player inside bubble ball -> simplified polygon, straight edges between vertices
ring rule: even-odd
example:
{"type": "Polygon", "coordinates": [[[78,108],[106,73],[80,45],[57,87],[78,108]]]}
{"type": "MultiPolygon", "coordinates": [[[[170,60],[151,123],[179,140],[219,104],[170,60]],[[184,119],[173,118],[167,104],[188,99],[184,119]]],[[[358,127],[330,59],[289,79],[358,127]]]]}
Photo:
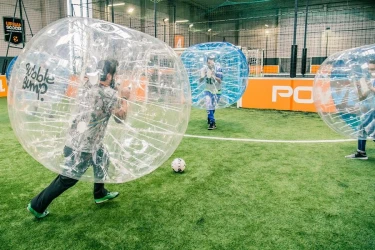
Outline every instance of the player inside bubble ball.
{"type": "Polygon", "coordinates": [[[199,82],[205,82],[205,91],[204,89],[207,114],[208,130],[216,129],[216,123],[214,115],[216,106],[220,99],[221,93],[221,88],[223,76],[222,70],[219,64],[215,62],[216,60],[216,55],[210,54],[207,58],[207,64],[202,67],[199,82]]]}
{"type": "MultiPolygon", "coordinates": [[[[78,107],[77,114],[68,130],[65,145],[63,152],[65,160],[63,173],[58,175],[49,186],[32,199],[26,208],[37,218],[42,218],[48,215],[47,208],[51,202],[65,191],[76,184],[78,180],[85,172],[89,166],[93,167],[96,182],[104,181],[107,176],[107,172],[109,164],[109,154],[102,142],[104,137],[109,120],[113,114],[115,121],[120,123],[126,118],[127,110],[127,101],[130,96],[130,88],[123,88],[118,90],[115,84],[115,78],[118,61],[111,59],[103,60],[98,63],[98,68],[100,75],[99,83],[91,84],[87,80],[84,85],[83,92],[77,96],[78,107]]],[[[119,192],[110,192],[104,188],[104,183],[94,183],[94,200],[96,204],[101,203],[117,197],[119,192]]]]}
{"type": "Polygon", "coordinates": [[[358,96],[361,103],[363,113],[358,130],[358,146],[357,151],[351,154],[344,157],[351,159],[356,159],[367,160],[368,158],[366,151],[366,141],[368,136],[373,137],[374,139],[375,125],[375,108],[374,104],[375,98],[375,60],[370,60],[368,64],[368,70],[369,74],[366,79],[363,78],[356,82],[356,86],[358,91],[358,96]]]}
{"type": "Polygon", "coordinates": [[[335,104],[335,107],[339,115],[344,122],[353,129],[356,129],[359,123],[358,113],[360,112],[359,109],[357,99],[358,101],[358,94],[356,90],[352,86],[349,74],[349,71],[345,64],[344,60],[339,60],[333,63],[332,68],[330,82],[330,86],[332,98],[335,104]]]}

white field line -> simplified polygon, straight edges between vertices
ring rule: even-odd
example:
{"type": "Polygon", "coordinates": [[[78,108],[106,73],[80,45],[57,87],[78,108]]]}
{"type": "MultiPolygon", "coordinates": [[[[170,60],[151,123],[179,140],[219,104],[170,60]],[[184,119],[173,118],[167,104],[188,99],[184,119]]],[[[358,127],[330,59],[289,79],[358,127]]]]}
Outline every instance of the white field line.
{"type": "MultiPolygon", "coordinates": [[[[219,137],[205,136],[193,135],[185,134],[182,136],[192,138],[206,139],[213,140],[232,141],[251,142],[272,143],[338,143],[345,142],[358,141],[355,139],[340,139],[318,140],[270,140],[262,139],[240,138],[233,138],[219,137]]],[[[144,130],[140,129],[139,131],[144,131],[148,133],[162,134],[169,135],[175,134],[178,135],[182,135],[179,133],[175,133],[172,131],[154,131],[144,130]]]]}
{"type": "Polygon", "coordinates": [[[217,140],[230,141],[252,142],[271,143],[336,143],[345,142],[358,141],[354,139],[345,139],[325,140],[272,140],[258,139],[254,139],[248,138],[250,139],[242,138],[233,138],[217,137],[205,136],[191,135],[185,134],[184,137],[196,138],[203,139],[217,140]]]}

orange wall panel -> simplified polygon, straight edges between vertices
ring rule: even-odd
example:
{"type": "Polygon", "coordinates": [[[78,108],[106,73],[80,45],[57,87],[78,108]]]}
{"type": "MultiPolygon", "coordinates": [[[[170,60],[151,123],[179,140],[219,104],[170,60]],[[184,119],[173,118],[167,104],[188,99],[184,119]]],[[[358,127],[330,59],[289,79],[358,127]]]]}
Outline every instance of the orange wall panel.
{"type": "Polygon", "coordinates": [[[300,111],[305,111],[316,112],[316,108],[313,101],[313,89],[314,79],[304,80],[306,79],[295,79],[291,80],[293,90],[293,97],[294,98],[290,97],[292,105],[291,106],[291,110],[300,111]]]}
{"type": "Polygon", "coordinates": [[[174,48],[184,48],[184,36],[180,35],[175,35],[174,48]]]}
{"type": "Polygon", "coordinates": [[[0,97],[6,97],[7,95],[8,88],[7,83],[6,77],[5,75],[1,75],[0,78],[0,97]]]}
{"type": "Polygon", "coordinates": [[[250,78],[248,81],[248,86],[242,98],[242,108],[274,109],[279,110],[287,110],[300,111],[317,112],[313,101],[312,90],[314,79],[278,78],[250,78]]]}
{"type": "Polygon", "coordinates": [[[316,74],[318,71],[320,67],[320,65],[311,65],[310,68],[310,73],[312,74],[316,74]]]}
{"type": "Polygon", "coordinates": [[[78,91],[79,80],[79,76],[75,75],[71,75],[69,78],[69,82],[68,87],[66,91],[66,95],[69,97],[75,97],[77,95],[78,91]]]}
{"type": "MultiPolygon", "coordinates": [[[[248,80],[248,85],[245,92],[242,97],[242,107],[252,108],[267,109],[271,109],[290,110],[291,106],[290,100],[287,98],[281,98],[276,102],[272,102],[272,92],[275,85],[275,81],[262,78],[253,78],[248,80]]],[[[290,82],[286,80],[282,80],[278,82],[283,86],[290,86],[290,82]]],[[[284,93],[287,91],[279,90],[279,93],[284,93]]]]}
{"type": "Polygon", "coordinates": [[[263,73],[279,73],[279,66],[277,65],[264,65],[263,68],[263,73]]]}

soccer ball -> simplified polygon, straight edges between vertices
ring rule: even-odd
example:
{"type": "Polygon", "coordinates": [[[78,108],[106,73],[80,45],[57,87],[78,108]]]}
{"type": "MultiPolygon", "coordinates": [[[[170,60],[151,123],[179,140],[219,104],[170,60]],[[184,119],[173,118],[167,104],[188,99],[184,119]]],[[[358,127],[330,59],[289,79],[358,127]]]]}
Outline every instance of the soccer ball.
{"type": "Polygon", "coordinates": [[[186,166],[186,165],[185,161],[181,158],[177,158],[173,160],[171,164],[172,169],[176,172],[183,172],[186,166]]]}

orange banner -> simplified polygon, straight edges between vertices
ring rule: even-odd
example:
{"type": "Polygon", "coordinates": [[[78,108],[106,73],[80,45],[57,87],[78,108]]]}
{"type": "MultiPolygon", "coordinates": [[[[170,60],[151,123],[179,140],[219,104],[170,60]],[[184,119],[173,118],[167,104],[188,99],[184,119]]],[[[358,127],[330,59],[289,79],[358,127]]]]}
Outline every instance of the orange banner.
{"type": "Polygon", "coordinates": [[[0,75],[0,97],[6,97],[7,95],[8,88],[7,83],[6,76],[4,75],[0,75]]]}
{"type": "Polygon", "coordinates": [[[287,110],[300,111],[317,112],[313,100],[313,85],[314,79],[268,78],[250,78],[248,81],[248,85],[246,90],[242,97],[242,107],[245,108],[273,109],[280,110],[287,110]]]}
{"type": "Polygon", "coordinates": [[[75,97],[77,95],[78,91],[79,81],[79,77],[76,75],[72,75],[69,77],[68,86],[68,87],[66,91],[66,95],[70,97],[75,97]]]}
{"type": "Polygon", "coordinates": [[[184,48],[184,36],[180,35],[175,35],[174,44],[174,48],[184,48]]]}

